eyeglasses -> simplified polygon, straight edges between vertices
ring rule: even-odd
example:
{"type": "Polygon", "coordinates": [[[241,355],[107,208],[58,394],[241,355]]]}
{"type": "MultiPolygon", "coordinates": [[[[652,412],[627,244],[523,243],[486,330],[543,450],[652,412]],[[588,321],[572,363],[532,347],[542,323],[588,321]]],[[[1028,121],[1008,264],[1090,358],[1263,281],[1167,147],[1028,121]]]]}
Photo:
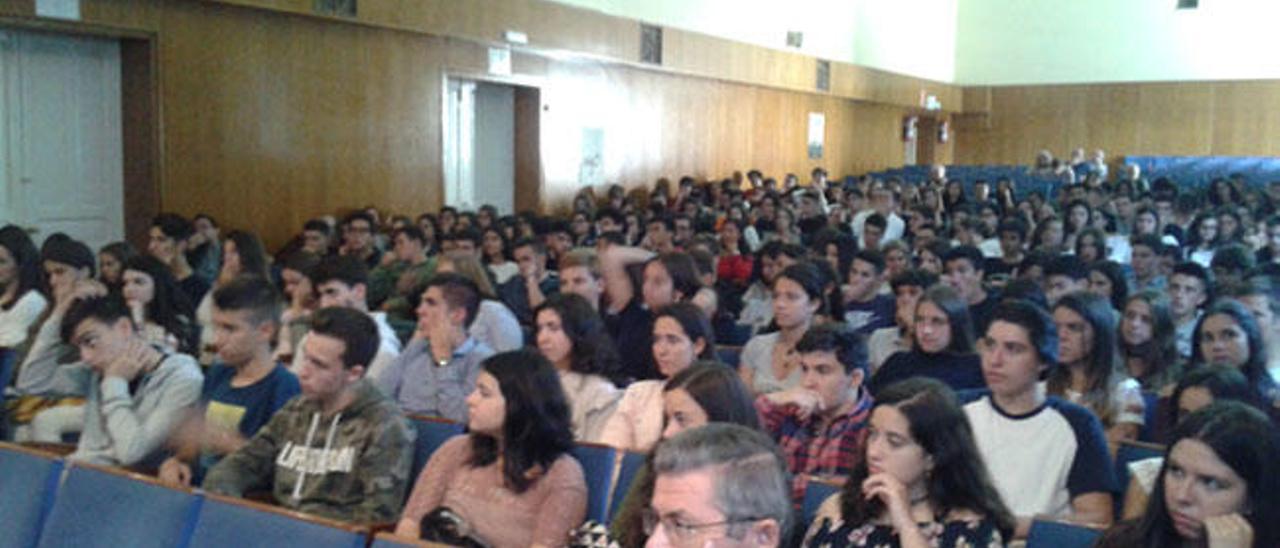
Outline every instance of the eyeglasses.
{"type": "Polygon", "coordinates": [[[669,516],[661,517],[651,507],[642,511],[643,530],[646,536],[653,536],[659,525],[661,525],[669,540],[678,544],[692,540],[699,531],[711,527],[731,525],[756,521],[764,518],[747,517],[707,523],[696,524],[685,523],[677,518],[669,516]]]}

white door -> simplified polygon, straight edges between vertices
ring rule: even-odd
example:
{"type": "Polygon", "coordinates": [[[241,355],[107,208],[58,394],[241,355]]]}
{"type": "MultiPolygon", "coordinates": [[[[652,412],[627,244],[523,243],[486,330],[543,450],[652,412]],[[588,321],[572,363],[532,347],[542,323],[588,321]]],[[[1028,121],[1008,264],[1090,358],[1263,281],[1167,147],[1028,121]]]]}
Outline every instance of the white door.
{"type": "Polygon", "coordinates": [[[467,80],[449,79],[446,110],[444,146],[445,204],[464,210],[474,210],[482,205],[494,205],[501,214],[512,213],[514,205],[514,87],[467,80]]]}
{"type": "Polygon", "coordinates": [[[1,221],[27,226],[38,246],[52,232],[63,232],[96,250],[107,243],[124,239],[120,67],[119,42],[105,39],[0,29],[0,73],[5,91],[0,104],[0,120],[4,120],[0,140],[3,167],[0,171],[0,192],[5,200],[0,208],[1,221]]]}

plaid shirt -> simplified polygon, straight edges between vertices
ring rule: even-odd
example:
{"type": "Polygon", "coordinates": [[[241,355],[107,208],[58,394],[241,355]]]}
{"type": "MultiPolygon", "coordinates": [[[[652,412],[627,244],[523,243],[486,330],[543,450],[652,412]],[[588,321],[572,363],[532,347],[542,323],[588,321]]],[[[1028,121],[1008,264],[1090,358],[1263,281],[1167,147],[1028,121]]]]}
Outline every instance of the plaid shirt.
{"type": "Polygon", "coordinates": [[[797,505],[802,501],[809,476],[836,476],[832,479],[843,480],[862,459],[869,417],[873,402],[869,393],[861,388],[857,402],[849,412],[830,421],[824,431],[819,431],[821,419],[814,417],[803,423],[795,416],[794,407],[776,405],[763,396],[757,398],[755,405],[763,422],[764,429],[777,441],[787,459],[790,471],[793,475],[793,499],[797,505]]]}

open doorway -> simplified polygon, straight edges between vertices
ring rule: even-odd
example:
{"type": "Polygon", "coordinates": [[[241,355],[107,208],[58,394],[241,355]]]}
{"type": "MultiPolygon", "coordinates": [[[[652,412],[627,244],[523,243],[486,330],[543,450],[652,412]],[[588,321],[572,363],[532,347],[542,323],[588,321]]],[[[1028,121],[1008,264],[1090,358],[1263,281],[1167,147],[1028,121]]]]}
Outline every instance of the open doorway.
{"type": "Polygon", "coordinates": [[[443,149],[445,205],[471,211],[482,205],[494,205],[502,215],[525,210],[541,210],[541,166],[539,158],[540,124],[540,94],[538,88],[451,77],[448,81],[445,106],[443,149]]]}

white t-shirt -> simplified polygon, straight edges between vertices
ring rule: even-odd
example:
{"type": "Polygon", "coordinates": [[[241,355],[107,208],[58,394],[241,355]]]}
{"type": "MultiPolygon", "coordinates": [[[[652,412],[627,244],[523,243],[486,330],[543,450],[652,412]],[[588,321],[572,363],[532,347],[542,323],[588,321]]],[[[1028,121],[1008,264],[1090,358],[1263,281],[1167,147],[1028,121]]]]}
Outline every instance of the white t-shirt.
{"type": "Polygon", "coordinates": [[[1025,415],[1010,415],[996,406],[989,396],[984,396],[964,407],[974,432],[976,442],[992,478],[1005,503],[1018,516],[1046,515],[1063,518],[1071,513],[1071,500],[1079,495],[1096,492],[1116,492],[1116,481],[1102,428],[1097,418],[1085,408],[1051,396],[1044,405],[1025,415]]]}
{"type": "Polygon", "coordinates": [[[797,386],[801,383],[801,372],[799,367],[794,368],[785,379],[780,380],[775,376],[773,368],[773,351],[779,337],[779,332],[774,332],[753,337],[747,342],[740,356],[740,368],[745,368],[751,373],[754,391],[758,394],[763,394],[785,390],[797,386]]]}

